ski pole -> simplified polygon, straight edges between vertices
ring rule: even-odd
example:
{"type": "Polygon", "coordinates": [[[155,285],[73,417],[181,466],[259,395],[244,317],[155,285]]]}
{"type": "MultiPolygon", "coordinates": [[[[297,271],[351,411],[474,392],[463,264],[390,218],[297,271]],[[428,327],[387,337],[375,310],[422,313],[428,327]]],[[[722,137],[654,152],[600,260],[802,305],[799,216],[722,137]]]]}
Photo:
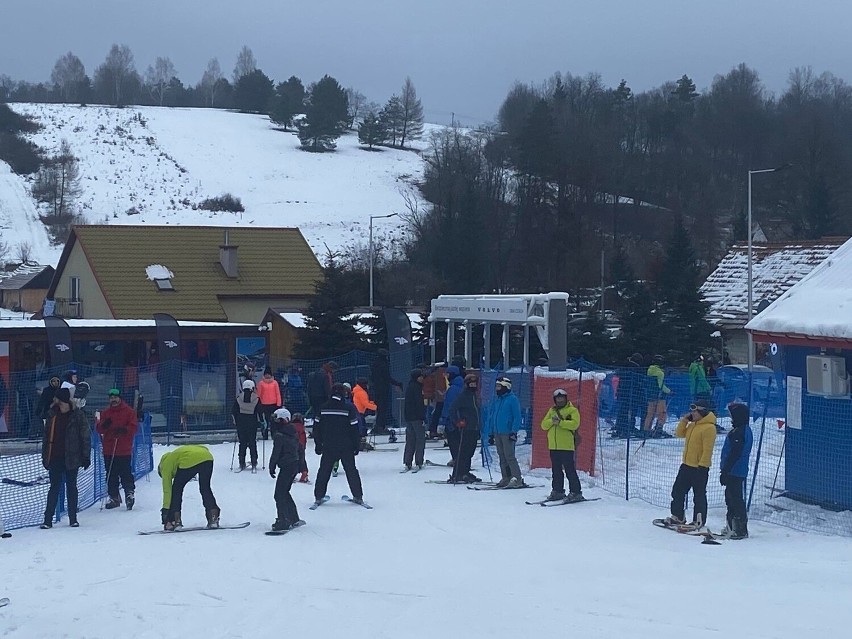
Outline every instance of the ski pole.
{"type": "Polygon", "coordinates": [[[455,459],[455,463],[453,469],[453,474],[457,479],[452,483],[456,484],[459,479],[458,470],[457,470],[461,456],[461,451],[464,435],[464,429],[459,427],[459,442],[457,450],[457,454],[455,459]]]}
{"type": "MultiPolygon", "coordinates": [[[[265,444],[266,438],[262,439],[262,455],[261,457],[262,461],[262,470],[265,470],[265,444]]],[[[267,421],[265,429],[267,433],[269,428],[267,421]]]]}
{"type": "MultiPolygon", "coordinates": [[[[114,445],[112,455],[110,459],[110,462],[106,477],[107,489],[108,491],[109,479],[111,475],[112,467],[114,462],[115,452],[117,445],[117,439],[114,439],[114,445]]],[[[106,494],[101,500],[99,511],[103,511],[106,494]]]]}
{"type": "Polygon", "coordinates": [[[234,468],[234,466],[235,453],[237,444],[238,437],[238,433],[235,433],[235,437],[233,446],[232,455],[232,459],[230,469],[232,472],[234,468]]]}

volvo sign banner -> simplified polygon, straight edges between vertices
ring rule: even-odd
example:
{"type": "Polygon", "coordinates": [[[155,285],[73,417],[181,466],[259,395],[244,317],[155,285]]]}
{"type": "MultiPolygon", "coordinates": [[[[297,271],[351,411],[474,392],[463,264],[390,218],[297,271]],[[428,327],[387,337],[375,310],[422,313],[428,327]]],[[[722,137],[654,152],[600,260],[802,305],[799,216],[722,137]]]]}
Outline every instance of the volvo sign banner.
{"type": "MultiPolygon", "coordinates": [[[[500,323],[504,322],[515,323],[526,323],[528,319],[528,302],[524,299],[510,299],[473,297],[467,298],[456,296],[446,298],[442,296],[432,300],[430,320],[434,321],[447,320],[500,323]]],[[[535,323],[537,318],[531,321],[535,323]]]]}

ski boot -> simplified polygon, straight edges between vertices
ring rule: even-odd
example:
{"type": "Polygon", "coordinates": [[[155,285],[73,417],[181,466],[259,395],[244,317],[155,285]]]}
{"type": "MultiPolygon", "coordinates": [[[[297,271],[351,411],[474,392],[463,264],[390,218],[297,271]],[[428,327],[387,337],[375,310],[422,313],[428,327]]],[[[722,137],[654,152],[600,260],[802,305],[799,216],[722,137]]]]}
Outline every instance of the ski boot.
{"type": "Polygon", "coordinates": [[[522,488],[526,485],[522,479],[514,478],[513,476],[505,486],[506,489],[513,489],[522,488]]]}
{"type": "Polygon", "coordinates": [[[745,539],[749,536],[746,519],[734,518],[733,521],[733,526],[732,533],[729,538],[733,540],[738,540],[745,539]]]}
{"type": "Polygon", "coordinates": [[[389,436],[388,443],[396,443],[397,441],[397,436],[395,430],[391,429],[389,431],[389,436]]]}
{"type": "Polygon", "coordinates": [[[271,531],[282,531],[287,530],[291,528],[291,524],[285,519],[277,518],[271,527],[271,531]]]}
{"type": "Polygon", "coordinates": [[[210,529],[219,528],[220,508],[211,508],[206,511],[207,524],[207,528],[210,529]]]}
{"type": "Polygon", "coordinates": [[[173,531],[183,527],[181,517],[181,513],[182,512],[178,511],[174,513],[172,520],[164,524],[164,530],[173,531]]]}
{"type": "Polygon", "coordinates": [[[478,483],[482,481],[480,478],[469,472],[464,475],[463,479],[464,479],[466,483],[478,483]]]}
{"type": "Polygon", "coordinates": [[[581,492],[570,492],[564,500],[568,503],[572,503],[577,502],[584,501],[584,498],[581,492]]]}
{"type": "Polygon", "coordinates": [[[306,471],[302,472],[300,477],[298,481],[300,482],[298,483],[309,483],[308,473],[309,472],[306,471]]]}
{"type": "Polygon", "coordinates": [[[495,486],[498,488],[505,488],[509,484],[510,480],[505,478],[498,481],[495,486]]]}
{"type": "Polygon", "coordinates": [[[108,510],[116,508],[120,506],[122,502],[120,496],[118,497],[109,497],[106,504],[105,504],[104,508],[108,510]]]}
{"type": "Polygon", "coordinates": [[[134,491],[126,491],[125,495],[126,509],[131,511],[135,503],[135,495],[134,491]]]}
{"type": "Polygon", "coordinates": [[[686,525],[685,519],[680,518],[673,515],[667,517],[662,520],[665,526],[672,527],[682,526],[686,525]]]}
{"type": "Polygon", "coordinates": [[[557,501],[566,499],[566,496],[564,490],[561,491],[557,490],[552,490],[545,500],[550,501],[557,501]]]}

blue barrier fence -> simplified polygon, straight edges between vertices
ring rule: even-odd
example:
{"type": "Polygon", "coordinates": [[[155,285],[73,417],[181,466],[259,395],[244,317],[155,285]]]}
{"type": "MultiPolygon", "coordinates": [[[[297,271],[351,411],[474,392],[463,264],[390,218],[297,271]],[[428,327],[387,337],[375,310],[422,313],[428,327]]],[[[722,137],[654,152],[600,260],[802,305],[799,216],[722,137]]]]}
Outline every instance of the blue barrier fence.
{"type": "MultiPolygon", "coordinates": [[[[21,444],[13,448],[12,454],[4,454],[0,459],[0,512],[5,528],[9,530],[41,524],[44,518],[49,483],[47,473],[42,464],[40,444],[21,444]]],[[[106,479],[108,470],[105,465],[101,439],[94,430],[93,422],[90,418],[92,426],[92,465],[86,470],[81,470],[78,475],[79,510],[82,511],[97,503],[106,496],[106,479]]],[[[153,468],[153,454],[151,430],[151,415],[146,413],[141,421],[133,443],[132,464],[133,474],[136,479],[144,478],[153,468]]],[[[63,488],[54,518],[56,522],[66,513],[65,492],[63,488]]]]}

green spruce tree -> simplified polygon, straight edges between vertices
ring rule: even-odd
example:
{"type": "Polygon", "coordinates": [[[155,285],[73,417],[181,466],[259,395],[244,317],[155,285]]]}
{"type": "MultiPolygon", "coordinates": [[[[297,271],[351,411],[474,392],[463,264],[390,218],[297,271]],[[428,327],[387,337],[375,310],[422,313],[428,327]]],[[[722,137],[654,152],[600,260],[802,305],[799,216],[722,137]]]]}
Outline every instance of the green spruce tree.
{"type": "Polygon", "coordinates": [[[327,258],[326,265],[322,267],[323,279],[316,284],[316,293],[305,314],[305,328],[300,330],[299,339],[294,349],[294,357],[302,359],[319,359],[347,353],[363,347],[362,341],[355,327],[356,319],[352,317],[353,311],[350,286],[344,270],[338,263],[335,255],[330,253],[327,258]]]}
{"type": "Polygon", "coordinates": [[[305,109],[305,117],[299,127],[299,137],[303,149],[314,152],[333,151],[336,147],[336,140],[347,129],[348,113],[348,99],[345,91],[333,77],[327,75],[311,86],[305,109]]]}
{"type": "Polygon", "coordinates": [[[712,329],[706,317],[709,306],[700,292],[701,281],[700,270],[692,243],[682,217],[677,215],[667,241],[662,274],[658,282],[658,295],[673,357],[673,363],[679,359],[681,364],[690,361],[694,352],[702,350],[709,345],[712,329]]]}
{"type": "Polygon", "coordinates": [[[382,145],[386,143],[388,139],[388,131],[384,120],[371,110],[366,113],[358,128],[359,143],[366,146],[372,151],[374,146],[382,145]]]}

